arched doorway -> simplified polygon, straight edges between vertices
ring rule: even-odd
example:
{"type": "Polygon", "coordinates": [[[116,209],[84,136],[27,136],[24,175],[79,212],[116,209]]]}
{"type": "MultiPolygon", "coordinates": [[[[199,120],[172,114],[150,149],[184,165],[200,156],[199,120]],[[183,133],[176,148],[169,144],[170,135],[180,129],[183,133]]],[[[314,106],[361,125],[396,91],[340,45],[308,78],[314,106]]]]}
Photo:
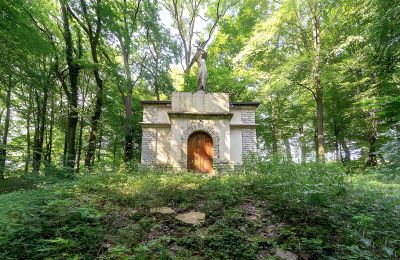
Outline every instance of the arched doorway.
{"type": "Polygon", "coordinates": [[[188,159],[187,164],[188,170],[192,170],[203,173],[208,173],[212,172],[213,166],[212,168],[213,161],[212,163],[213,157],[213,145],[212,138],[207,134],[203,132],[195,132],[189,136],[188,141],[188,159]]]}

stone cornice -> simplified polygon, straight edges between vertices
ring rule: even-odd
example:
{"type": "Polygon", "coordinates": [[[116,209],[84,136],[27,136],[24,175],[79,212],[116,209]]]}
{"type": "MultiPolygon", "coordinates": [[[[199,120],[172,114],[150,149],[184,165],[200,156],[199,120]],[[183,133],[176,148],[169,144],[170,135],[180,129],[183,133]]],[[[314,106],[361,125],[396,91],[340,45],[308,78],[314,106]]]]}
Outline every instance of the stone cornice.
{"type": "Polygon", "coordinates": [[[244,129],[242,128],[249,129],[254,129],[260,124],[230,124],[230,127],[234,129],[244,129]]]}
{"type": "Polygon", "coordinates": [[[150,122],[140,122],[139,124],[144,128],[170,128],[171,126],[171,124],[170,123],[166,123],[150,122]]]}
{"type": "Polygon", "coordinates": [[[168,112],[168,115],[170,119],[175,118],[181,118],[200,119],[231,119],[233,115],[233,113],[225,112],[227,113],[207,112],[168,112]]]}

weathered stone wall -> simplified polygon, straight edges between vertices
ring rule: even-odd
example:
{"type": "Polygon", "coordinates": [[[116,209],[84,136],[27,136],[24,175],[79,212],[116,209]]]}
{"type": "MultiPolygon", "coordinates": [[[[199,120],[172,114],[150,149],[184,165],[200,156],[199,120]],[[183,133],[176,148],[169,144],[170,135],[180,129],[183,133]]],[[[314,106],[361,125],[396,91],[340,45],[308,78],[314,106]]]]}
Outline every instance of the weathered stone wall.
{"type": "Polygon", "coordinates": [[[155,105],[145,105],[143,111],[143,122],[154,123],[169,123],[170,121],[167,113],[171,111],[171,106],[161,105],[163,106],[155,105]]]}
{"type": "Polygon", "coordinates": [[[157,134],[157,130],[152,128],[143,128],[142,133],[142,146],[141,159],[141,163],[147,165],[154,164],[156,161],[156,146],[157,134]]]}
{"type": "Polygon", "coordinates": [[[172,111],[179,112],[195,112],[208,113],[229,112],[229,98],[228,94],[224,93],[215,93],[193,92],[195,93],[187,92],[174,92],[172,95],[172,111]]]}
{"type": "Polygon", "coordinates": [[[256,129],[243,129],[242,132],[242,154],[244,160],[250,153],[256,152],[256,129]]]}
{"type": "Polygon", "coordinates": [[[255,124],[255,112],[254,110],[246,109],[242,109],[241,114],[241,119],[242,123],[247,124],[255,124]]]}

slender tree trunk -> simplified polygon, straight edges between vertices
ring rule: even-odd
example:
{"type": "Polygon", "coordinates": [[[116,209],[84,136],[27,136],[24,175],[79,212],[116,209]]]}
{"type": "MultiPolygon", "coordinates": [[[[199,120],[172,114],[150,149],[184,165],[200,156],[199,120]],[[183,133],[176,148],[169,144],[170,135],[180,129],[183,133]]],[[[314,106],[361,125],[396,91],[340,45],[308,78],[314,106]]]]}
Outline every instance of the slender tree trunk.
{"type": "MultiPolygon", "coordinates": [[[[96,100],[95,105],[94,113],[91,119],[91,128],[89,134],[89,139],[88,148],[85,160],[85,166],[87,166],[89,170],[93,167],[94,156],[96,149],[96,145],[97,131],[101,117],[103,104],[103,81],[100,76],[98,55],[97,50],[102,25],[101,18],[99,11],[101,0],[96,0],[96,14],[97,18],[96,25],[96,30],[94,33],[92,28],[92,24],[89,23],[89,19],[85,18],[87,25],[86,31],[89,39],[90,46],[92,59],[94,64],[93,72],[97,86],[96,100]]],[[[81,0],[81,4],[85,16],[88,16],[87,7],[85,1],[81,0]]]]}
{"type": "Polygon", "coordinates": [[[128,93],[125,103],[126,103],[125,107],[126,127],[125,132],[126,130],[125,137],[125,161],[127,162],[132,160],[133,158],[133,136],[134,136],[132,124],[133,111],[132,108],[132,98],[130,93],[128,93]]]}
{"type": "Polygon", "coordinates": [[[101,157],[102,141],[103,137],[103,129],[100,125],[100,133],[98,143],[97,159],[98,163],[99,162],[101,157]]]}
{"type": "Polygon", "coordinates": [[[125,109],[125,133],[124,154],[124,158],[125,162],[130,162],[133,158],[133,142],[134,130],[132,126],[133,109],[132,104],[132,96],[133,82],[131,76],[131,71],[129,65],[129,59],[130,51],[129,46],[125,46],[122,37],[118,36],[121,52],[123,57],[125,74],[127,83],[127,90],[126,97],[124,94],[122,97],[124,103],[125,109]]]}
{"type": "Polygon", "coordinates": [[[276,125],[276,111],[275,102],[271,97],[271,105],[272,109],[271,118],[271,128],[272,146],[272,151],[273,155],[277,155],[278,151],[276,125]]]}
{"type": "Polygon", "coordinates": [[[64,142],[63,157],[63,166],[66,166],[67,164],[67,157],[68,141],[68,128],[66,132],[65,130],[64,137],[64,142]]]}
{"type": "MultiPolygon", "coordinates": [[[[158,79],[156,78],[154,82],[155,90],[156,99],[159,100],[160,100],[159,87],[158,79]]],[[[156,77],[158,77],[157,74],[156,77]]]]}
{"type": "Polygon", "coordinates": [[[78,83],[79,73],[81,68],[80,65],[75,62],[74,57],[74,49],[70,27],[69,22],[69,16],[67,10],[66,4],[61,0],[60,3],[62,14],[63,26],[64,32],[65,50],[68,69],[69,73],[70,89],[69,91],[64,85],[64,90],[68,100],[69,105],[68,122],[68,127],[66,135],[67,139],[66,146],[66,158],[65,165],[69,168],[73,169],[75,165],[76,149],[76,131],[78,120],[78,83]]]}
{"type": "Polygon", "coordinates": [[[54,97],[52,97],[51,102],[51,108],[50,121],[49,136],[49,140],[46,146],[46,156],[45,161],[46,159],[47,164],[50,164],[52,159],[52,155],[53,139],[53,130],[55,117],[54,108],[54,97]]]}
{"type": "Polygon", "coordinates": [[[116,163],[116,155],[117,147],[116,136],[114,136],[113,149],[113,164],[115,167],[116,163]]]}
{"type": "Polygon", "coordinates": [[[5,104],[6,104],[6,113],[4,125],[4,130],[2,138],[2,141],[0,149],[0,179],[4,179],[4,175],[5,167],[7,152],[7,141],[9,130],[10,121],[11,105],[11,96],[12,82],[11,75],[9,75],[8,81],[8,85],[5,104]]]}
{"type": "Polygon", "coordinates": [[[319,153],[318,137],[318,131],[316,127],[315,126],[314,133],[314,146],[316,158],[316,162],[320,161],[319,160],[318,151],[319,153]]]}
{"type": "Polygon", "coordinates": [[[31,93],[29,90],[29,95],[27,113],[26,123],[27,121],[26,128],[27,133],[26,137],[26,141],[27,145],[26,150],[26,158],[25,162],[24,171],[26,174],[29,172],[29,166],[31,155],[31,134],[30,130],[31,126],[31,119],[32,101],[31,93]]]}
{"type": "Polygon", "coordinates": [[[88,148],[85,160],[85,167],[86,165],[89,169],[91,169],[93,165],[92,164],[94,159],[94,155],[96,148],[96,144],[97,130],[102,111],[103,101],[103,88],[102,81],[100,77],[98,69],[95,69],[95,76],[98,87],[96,97],[95,110],[94,114],[91,119],[91,128],[89,134],[89,141],[88,148]]]}
{"type": "Polygon", "coordinates": [[[45,82],[44,86],[44,90],[42,103],[40,107],[40,103],[38,97],[37,100],[37,116],[38,124],[37,131],[38,129],[38,134],[35,133],[35,137],[37,137],[37,139],[35,138],[34,146],[33,161],[33,173],[38,174],[39,172],[42,159],[43,151],[43,147],[45,132],[46,119],[47,107],[48,103],[49,89],[48,82],[45,82]]]}
{"type": "Polygon", "coordinates": [[[30,126],[30,112],[28,112],[27,121],[26,129],[27,133],[26,138],[27,145],[26,150],[26,158],[24,170],[25,173],[28,173],[29,169],[29,165],[31,153],[31,145],[30,126]]]}
{"type": "Polygon", "coordinates": [[[334,133],[335,141],[334,139],[335,151],[335,160],[338,161],[342,158],[341,157],[339,147],[339,139],[340,131],[335,122],[334,123],[334,133]]]}
{"type": "Polygon", "coordinates": [[[313,72],[314,76],[315,92],[316,105],[317,123],[317,130],[318,152],[317,156],[320,162],[325,160],[324,139],[323,114],[323,89],[321,84],[320,67],[321,52],[320,33],[320,29],[319,18],[314,15],[312,20],[313,28],[313,36],[315,55],[314,65],[313,72]]]}
{"type": "Polygon", "coordinates": [[[304,128],[302,124],[300,127],[299,125],[299,133],[300,137],[299,138],[301,153],[301,162],[302,164],[306,163],[306,144],[304,132],[304,128]]]}
{"type": "MultiPolygon", "coordinates": [[[[84,118],[85,117],[81,116],[80,121],[79,131],[78,152],[76,162],[77,167],[77,171],[81,170],[80,169],[81,156],[83,143],[83,136],[84,122],[84,118]]],[[[86,97],[84,93],[82,100],[82,108],[83,112],[85,108],[85,101],[86,97]]]]}
{"type": "Polygon", "coordinates": [[[369,113],[370,115],[371,124],[370,128],[369,137],[369,152],[368,159],[366,163],[366,166],[375,166],[378,164],[377,151],[376,147],[377,133],[377,125],[378,125],[376,116],[376,112],[375,108],[372,108],[369,113]]]}

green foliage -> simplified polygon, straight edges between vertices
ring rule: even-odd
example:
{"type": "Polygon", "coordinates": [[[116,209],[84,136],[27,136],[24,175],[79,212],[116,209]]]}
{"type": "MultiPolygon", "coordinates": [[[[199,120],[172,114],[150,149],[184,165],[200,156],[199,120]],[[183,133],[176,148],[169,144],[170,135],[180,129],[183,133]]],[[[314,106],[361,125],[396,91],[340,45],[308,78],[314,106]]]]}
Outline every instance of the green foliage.
{"type": "Polygon", "coordinates": [[[273,255],[277,247],[315,258],[333,257],[346,259],[354,257],[382,258],[399,256],[398,207],[400,200],[400,183],[398,178],[380,173],[346,174],[347,169],[337,164],[309,164],[299,165],[277,161],[264,162],[254,161],[246,164],[242,171],[213,177],[209,177],[195,174],[162,170],[103,171],[79,176],[74,180],[55,184],[37,185],[36,190],[0,195],[1,210],[0,215],[0,258],[24,258],[67,257],[84,258],[100,257],[109,259],[129,257],[144,258],[204,257],[224,259],[239,258],[251,259],[259,255],[273,255]],[[206,213],[206,221],[198,226],[187,226],[174,219],[175,214],[151,214],[148,209],[160,206],[173,207],[178,213],[194,210],[206,213]]]}

